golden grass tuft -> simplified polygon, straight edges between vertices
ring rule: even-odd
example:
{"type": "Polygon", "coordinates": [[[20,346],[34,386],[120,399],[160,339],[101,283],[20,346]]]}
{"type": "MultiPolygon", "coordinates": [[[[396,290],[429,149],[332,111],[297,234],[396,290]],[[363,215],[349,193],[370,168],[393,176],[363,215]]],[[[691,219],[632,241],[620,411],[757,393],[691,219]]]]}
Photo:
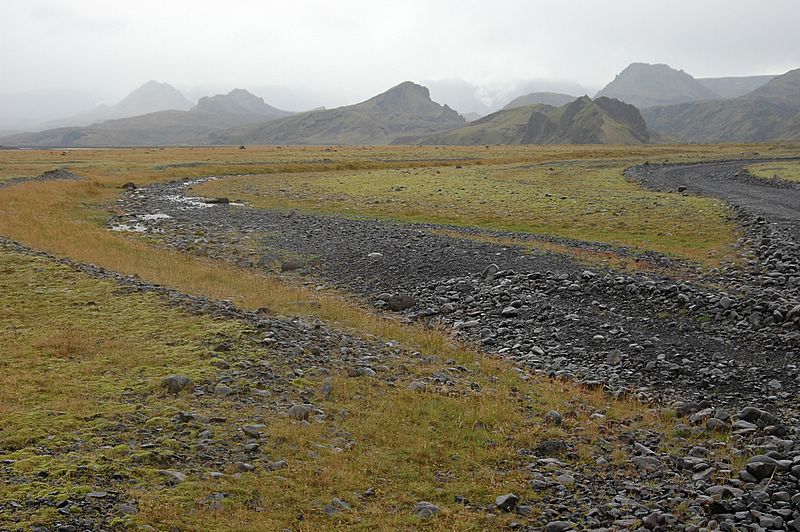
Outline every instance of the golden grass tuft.
{"type": "Polygon", "coordinates": [[[79,358],[84,359],[92,355],[96,346],[96,340],[88,337],[87,331],[82,331],[75,327],[68,327],[64,329],[52,330],[43,333],[33,340],[32,345],[35,349],[43,350],[46,354],[59,358],[79,358]]]}

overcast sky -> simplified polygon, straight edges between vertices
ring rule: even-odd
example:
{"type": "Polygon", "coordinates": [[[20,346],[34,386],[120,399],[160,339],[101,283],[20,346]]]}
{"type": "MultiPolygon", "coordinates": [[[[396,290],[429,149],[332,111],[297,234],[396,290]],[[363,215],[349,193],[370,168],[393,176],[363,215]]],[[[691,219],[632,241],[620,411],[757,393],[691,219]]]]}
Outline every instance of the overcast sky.
{"type": "Polygon", "coordinates": [[[334,106],[362,100],[404,80],[460,79],[490,89],[538,79],[570,81],[594,92],[632,61],[667,63],[699,77],[778,73],[800,66],[800,0],[610,0],[492,1],[408,0],[381,2],[376,0],[278,1],[252,0],[0,0],[0,94],[47,88],[88,89],[104,98],[118,98],[149,79],[166,81],[189,93],[238,87],[282,87],[321,100],[320,105],[334,106]]]}

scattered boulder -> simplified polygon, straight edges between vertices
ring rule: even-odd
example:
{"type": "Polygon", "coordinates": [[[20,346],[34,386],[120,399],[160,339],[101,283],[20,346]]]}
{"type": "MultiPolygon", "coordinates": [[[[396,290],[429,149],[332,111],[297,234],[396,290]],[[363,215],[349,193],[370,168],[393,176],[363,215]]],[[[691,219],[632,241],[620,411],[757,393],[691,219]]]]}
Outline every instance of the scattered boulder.
{"type": "Polygon", "coordinates": [[[251,425],[247,425],[242,427],[242,432],[247,436],[251,438],[257,439],[261,437],[262,431],[267,427],[263,424],[253,424],[251,425]]]}
{"type": "Polygon", "coordinates": [[[311,406],[303,404],[294,404],[289,411],[290,416],[294,419],[300,421],[307,421],[314,409],[311,406]]]}
{"type": "Polygon", "coordinates": [[[386,301],[387,305],[389,309],[395,312],[399,312],[410,308],[414,306],[416,302],[413,297],[406,295],[391,295],[386,301]]]}
{"type": "Polygon", "coordinates": [[[177,394],[193,385],[192,380],[188,377],[184,375],[172,374],[162,379],[160,386],[168,392],[168,393],[177,394]]]}
{"type": "Polygon", "coordinates": [[[563,418],[560,413],[554,410],[550,410],[545,415],[545,420],[546,422],[554,425],[559,426],[563,424],[563,418]]]}
{"type": "Polygon", "coordinates": [[[440,509],[435,505],[427,501],[419,501],[415,506],[413,512],[415,515],[422,519],[427,519],[439,513],[440,509]]]}
{"type": "Polygon", "coordinates": [[[566,532],[574,529],[575,525],[573,523],[566,521],[553,521],[546,524],[544,528],[544,532],[566,532]]]}
{"type": "Polygon", "coordinates": [[[178,484],[185,481],[187,477],[184,473],[172,470],[160,470],[157,472],[165,478],[165,482],[170,486],[178,484]]]}
{"type": "Polygon", "coordinates": [[[519,497],[512,493],[507,494],[496,497],[495,503],[498,508],[503,511],[507,512],[511,512],[517,505],[519,501],[519,497]]]}
{"type": "Polygon", "coordinates": [[[280,268],[281,272],[286,272],[295,271],[301,269],[305,267],[305,262],[299,259],[293,258],[294,259],[289,259],[281,263],[280,268]]]}
{"type": "Polygon", "coordinates": [[[498,264],[491,264],[486,267],[483,271],[481,275],[484,280],[493,280],[495,276],[499,270],[498,264]]]}
{"type": "Polygon", "coordinates": [[[325,400],[329,400],[331,397],[333,389],[333,385],[331,379],[326,379],[323,383],[320,389],[320,393],[321,397],[325,400]]]}

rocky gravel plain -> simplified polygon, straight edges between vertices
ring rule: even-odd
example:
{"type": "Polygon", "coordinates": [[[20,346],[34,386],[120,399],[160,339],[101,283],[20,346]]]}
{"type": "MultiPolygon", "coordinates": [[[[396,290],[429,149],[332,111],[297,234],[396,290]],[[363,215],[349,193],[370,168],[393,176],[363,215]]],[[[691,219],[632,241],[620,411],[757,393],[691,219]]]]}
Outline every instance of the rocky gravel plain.
{"type": "Polygon", "coordinates": [[[747,234],[739,243],[746,263],[701,274],[688,272],[680,278],[588,269],[567,256],[551,253],[526,253],[519,248],[442,235],[431,225],[401,225],[372,220],[257,210],[226,203],[209,203],[187,198],[186,190],[193,182],[184,181],[132,191],[119,204],[128,214],[110,221],[112,228],[140,224],[138,229],[179,249],[251,266],[308,276],[309,282],[344,288],[380,308],[402,313],[410,319],[449,325],[455,336],[472,340],[533,370],[563,376],[607,388],[612,394],[635,393],[643,400],[704,401],[732,408],[753,405],[795,415],[795,399],[800,373],[800,247],[785,228],[740,211],[738,217],[747,234]]]}

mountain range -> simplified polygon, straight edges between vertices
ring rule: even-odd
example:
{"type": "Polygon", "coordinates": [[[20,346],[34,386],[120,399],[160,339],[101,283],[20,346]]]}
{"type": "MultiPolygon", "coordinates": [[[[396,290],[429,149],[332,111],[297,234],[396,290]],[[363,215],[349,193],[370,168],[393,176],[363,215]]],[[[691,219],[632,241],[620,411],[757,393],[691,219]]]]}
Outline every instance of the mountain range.
{"type": "Polygon", "coordinates": [[[514,144],[642,144],[650,142],[651,134],[636,107],[607,97],[599,97],[593,100],[586,95],[559,107],[542,104],[537,104],[505,109],[455,129],[417,139],[415,143],[437,145],[514,144]]]}
{"type": "Polygon", "coordinates": [[[642,114],[650,127],[680,141],[699,142],[716,142],[784,140],[800,140],[800,68],[771,79],[764,85],[742,96],[730,99],[716,99],[643,109],[642,114]]]}
{"type": "Polygon", "coordinates": [[[236,89],[227,94],[201,98],[197,105],[187,111],[175,110],[158,111],[131,117],[105,121],[83,127],[62,127],[35,133],[21,134],[3,138],[0,144],[31,146],[88,147],[143,146],[205,144],[210,134],[215,130],[239,126],[243,124],[280,118],[292,114],[267,105],[261,98],[241,89],[236,89]]]}
{"type": "MultiPolygon", "coordinates": [[[[2,146],[59,147],[255,144],[387,144],[391,143],[492,144],[618,143],[627,144],[670,141],[701,142],[800,140],[800,68],[778,76],[752,76],[717,78],[697,78],[663,64],[632,63],[592,98],[540,90],[511,99],[502,110],[481,117],[473,113],[460,114],[447,105],[436,103],[426,87],[407,81],[360,103],[329,109],[321,108],[296,114],[278,109],[246,90],[236,89],[226,94],[202,97],[195,106],[171,85],[152,81],[141,86],[115,105],[97,107],[56,123],[61,126],[34,133],[7,134],[0,139],[2,146]]],[[[460,96],[464,105],[476,97],[472,86],[450,82],[438,85],[438,91],[460,96]]]]}
{"type": "Polygon", "coordinates": [[[113,105],[101,105],[73,116],[46,122],[42,125],[46,129],[65,127],[85,126],[103,121],[137,116],[167,110],[189,110],[194,105],[176,89],[168,83],[161,83],[151,80],[136,89],[119,102],[113,105]]]}
{"type": "Polygon", "coordinates": [[[256,123],[216,132],[208,137],[212,144],[388,144],[402,137],[417,136],[464,125],[467,121],[453,109],[432,101],[428,89],[412,82],[404,82],[383,93],[358,104],[331,109],[315,110],[272,121],[256,123]]]}
{"type": "Polygon", "coordinates": [[[575,100],[577,97],[566,94],[549,92],[534,92],[515,98],[503,107],[505,110],[532,105],[541,104],[559,107],[575,100]]]}

